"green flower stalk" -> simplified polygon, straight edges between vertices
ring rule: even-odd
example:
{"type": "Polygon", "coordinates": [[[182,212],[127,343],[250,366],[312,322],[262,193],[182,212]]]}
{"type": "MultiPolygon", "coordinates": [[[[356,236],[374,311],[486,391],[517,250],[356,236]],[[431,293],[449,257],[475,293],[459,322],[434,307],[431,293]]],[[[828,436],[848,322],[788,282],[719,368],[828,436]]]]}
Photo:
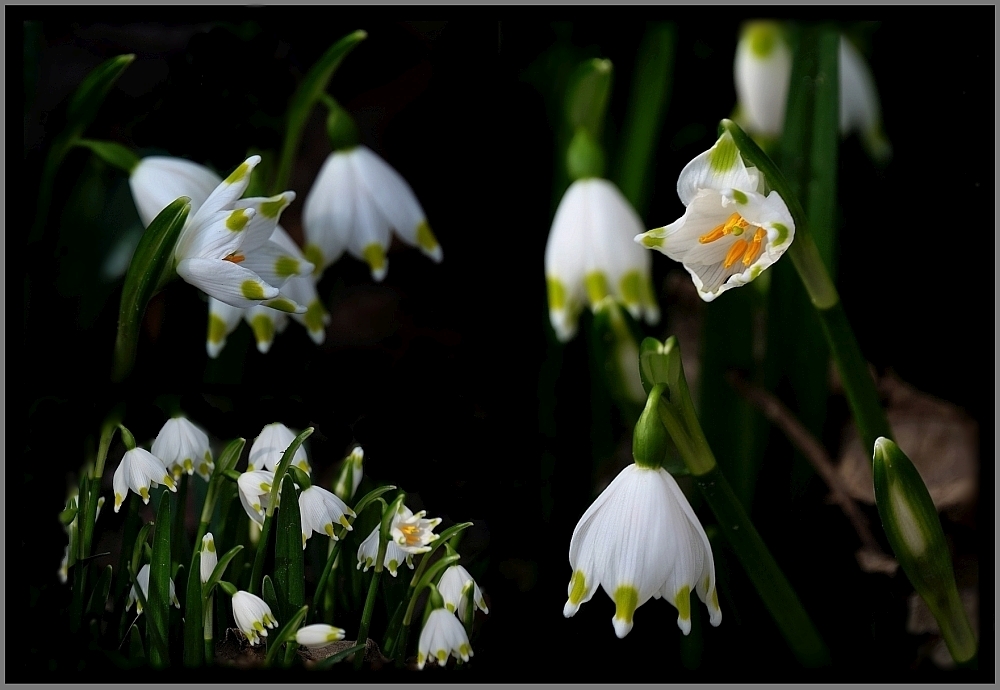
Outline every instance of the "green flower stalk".
{"type": "Polygon", "coordinates": [[[976,654],[977,643],[958,594],[951,558],[938,515],[925,484],[910,460],[894,442],[881,436],[874,444],[873,471],[876,501],[885,532],[900,565],[937,620],[948,649],[957,662],[966,662],[976,654]]]}

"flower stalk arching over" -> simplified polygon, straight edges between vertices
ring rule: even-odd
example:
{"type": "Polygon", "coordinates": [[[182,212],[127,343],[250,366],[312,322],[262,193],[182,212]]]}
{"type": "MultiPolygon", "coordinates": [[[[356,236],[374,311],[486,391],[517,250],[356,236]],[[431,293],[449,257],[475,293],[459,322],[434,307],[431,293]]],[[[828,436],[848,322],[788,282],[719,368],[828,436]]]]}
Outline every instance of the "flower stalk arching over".
{"type": "Polygon", "coordinates": [[[307,263],[293,263],[282,248],[270,239],[282,212],[295,198],[294,192],[288,191],[271,198],[240,198],[248,187],[252,170],[260,161],[260,156],[251,156],[224,180],[202,166],[183,159],[166,157],[143,158],[130,175],[130,188],[142,222],[147,226],[157,214],[178,196],[191,197],[191,212],[174,248],[174,268],[183,279],[224,303],[241,309],[262,305],[288,313],[304,313],[306,309],[280,292],[279,288],[293,275],[310,273],[312,266],[307,263]]]}
{"type": "Polygon", "coordinates": [[[339,258],[345,251],[368,264],[375,281],[383,281],[388,269],[387,253],[393,232],[405,243],[417,247],[436,263],[442,260],[443,252],[411,187],[397,171],[367,147],[359,145],[332,152],[324,163],[305,201],[303,213],[303,224],[306,240],[305,255],[319,273],[339,258]]]}
{"type": "Polygon", "coordinates": [[[697,156],[682,169],[677,185],[678,196],[686,208],[683,216],[672,224],[637,235],[635,241],[648,248],[654,249],[681,263],[691,276],[701,298],[708,303],[727,290],[749,283],[782,256],[794,239],[795,225],[786,203],[776,191],[765,194],[766,180],[756,168],[746,166],[731,135],[727,130],[709,150],[697,156]]]}
{"type": "Polygon", "coordinates": [[[612,621],[617,635],[621,639],[632,629],[635,610],[651,598],[664,598],[678,610],[677,624],[685,635],[691,630],[690,596],[692,589],[707,606],[713,627],[722,623],[716,590],[714,561],[709,541],[699,521],[673,477],[666,470],[633,464],[623,469],[582,516],[572,535],[569,553],[570,564],[573,571],[563,612],[566,617],[574,616],[582,604],[591,599],[599,584],[617,605],[612,621]]]}
{"type": "Polygon", "coordinates": [[[651,284],[651,257],[632,244],[631,239],[645,227],[633,208],[614,184],[607,180],[591,177],[572,182],[561,200],[554,217],[545,252],[545,268],[551,324],[558,338],[565,343],[576,334],[578,317],[585,304],[593,308],[609,295],[623,304],[635,318],[644,317],[648,324],[658,323],[660,314],[651,284]]]}

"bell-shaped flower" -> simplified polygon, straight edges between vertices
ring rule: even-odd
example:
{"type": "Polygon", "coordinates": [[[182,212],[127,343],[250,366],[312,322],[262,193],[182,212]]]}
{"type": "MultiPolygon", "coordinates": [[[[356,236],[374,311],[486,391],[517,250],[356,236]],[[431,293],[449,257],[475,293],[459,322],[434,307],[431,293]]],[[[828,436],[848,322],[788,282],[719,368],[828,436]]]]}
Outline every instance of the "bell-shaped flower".
{"type": "Polygon", "coordinates": [[[173,492],[177,492],[177,486],[170,474],[159,459],[148,451],[141,448],[135,448],[125,452],[122,459],[113,476],[113,489],[115,497],[114,511],[118,513],[127,494],[130,489],[141,497],[146,505],[150,502],[150,486],[164,485],[173,492]]]}
{"type": "MultiPolygon", "coordinates": [[[[145,564],[136,576],[136,580],[141,588],[143,598],[148,601],[149,591],[149,586],[150,568],[149,564],[145,564]]],[[[135,602],[138,614],[143,613],[143,605],[139,600],[135,585],[133,585],[127,598],[126,605],[126,610],[130,609],[135,602]]],[[[172,578],[169,581],[169,595],[170,601],[176,608],[180,608],[180,604],[175,592],[175,585],[172,578]]]]}
{"type": "Polygon", "coordinates": [[[161,429],[151,447],[151,453],[165,464],[177,480],[185,471],[189,476],[197,469],[198,474],[207,481],[214,468],[214,464],[208,437],[204,431],[182,416],[167,420],[161,429]]]}
{"type": "MultiPolygon", "coordinates": [[[[330,317],[319,298],[316,289],[316,276],[313,272],[303,273],[305,267],[313,267],[305,259],[302,252],[283,228],[277,224],[270,241],[284,249],[283,262],[279,267],[282,274],[292,274],[283,285],[282,290],[290,299],[306,307],[306,312],[290,314],[292,318],[304,326],[312,340],[317,344],[322,344],[330,317]]],[[[205,347],[210,357],[216,358],[224,347],[228,336],[236,329],[241,319],[246,321],[250,326],[255,337],[257,348],[262,354],[268,352],[276,334],[284,331],[288,323],[289,314],[264,306],[258,306],[247,309],[236,308],[211,297],[209,301],[209,323],[205,347]]]]}
{"type": "Polygon", "coordinates": [[[794,237],[795,226],[785,202],[775,190],[764,196],[765,180],[756,168],[746,166],[731,135],[726,131],[712,147],[689,162],[680,174],[676,191],[686,208],[684,215],[672,224],[651,230],[635,237],[636,242],[656,250],[681,263],[691,276],[701,298],[710,302],[727,290],[749,283],[779,258],[789,247],[794,237]]]}
{"type": "Polygon", "coordinates": [[[578,317],[585,303],[592,308],[609,295],[623,304],[635,318],[644,317],[649,324],[657,323],[660,314],[651,284],[651,256],[633,245],[632,238],[645,227],[635,211],[615,185],[607,180],[596,178],[584,178],[572,183],[562,198],[555,214],[545,251],[545,264],[550,320],[557,337],[565,343],[576,334],[578,317]]]}
{"type": "Polygon", "coordinates": [[[445,570],[437,586],[448,610],[457,614],[464,623],[468,606],[470,592],[476,607],[485,614],[489,612],[480,588],[465,568],[460,565],[452,565],[445,570]]]}
{"type": "Polygon", "coordinates": [[[690,630],[690,594],[693,589],[708,608],[712,626],[721,624],[721,612],[717,599],[714,562],[710,544],[698,519],[672,476],[662,468],[652,469],[633,464],[623,469],[582,516],[572,535],[569,553],[570,564],[573,571],[563,612],[566,617],[573,616],[582,604],[590,600],[599,584],[615,603],[616,612],[612,620],[617,636],[621,639],[632,629],[634,611],[651,598],[663,597],[677,608],[677,624],[686,635],[690,630]]]}
{"type": "MultiPolygon", "coordinates": [[[[281,213],[295,197],[294,192],[287,191],[273,198],[240,198],[248,186],[252,170],[260,161],[260,156],[251,156],[223,181],[206,168],[182,159],[166,157],[148,157],[142,160],[129,177],[132,194],[144,225],[148,225],[159,212],[180,195],[191,197],[191,211],[174,248],[175,267],[179,276],[213,297],[232,306],[242,308],[264,305],[285,312],[305,312],[305,308],[279,292],[279,287],[291,276],[282,274],[291,265],[284,249],[270,240],[281,213]]],[[[310,263],[299,263],[296,270],[308,275],[312,268],[310,263]]]]}
{"type": "Polygon", "coordinates": [[[358,445],[352,449],[350,454],[343,460],[334,488],[334,493],[345,501],[351,500],[358,488],[363,478],[363,468],[364,452],[362,446],[358,445]]]}
{"type": "Polygon", "coordinates": [[[468,661],[473,654],[465,628],[455,615],[444,608],[437,608],[430,613],[419,637],[418,646],[417,665],[418,669],[422,669],[428,661],[443,666],[447,664],[450,655],[462,661],[468,661]]]}
{"type": "MultiPolygon", "coordinates": [[[[275,422],[264,427],[252,445],[250,450],[248,462],[248,472],[265,468],[273,472],[276,468],[284,453],[297,436],[281,422],[275,422]]],[[[293,456],[291,464],[297,467],[307,474],[311,471],[304,446],[300,445],[293,456]]]]}
{"type": "Polygon", "coordinates": [[[313,532],[325,534],[335,540],[339,539],[334,532],[334,524],[340,524],[349,531],[354,530],[348,518],[355,517],[354,511],[335,495],[329,491],[317,485],[313,485],[301,492],[298,499],[301,519],[302,539],[303,549],[313,532]]]}
{"type": "Polygon", "coordinates": [[[326,624],[314,624],[300,627],[296,632],[296,642],[301,645],[310,648],[319,648],[324,647],[334,642],[344,639],[345,635],[345,630],[326,624]]]}
{"type": "Polygon", "coordinates": [[[246,591],[237,591],[232,598],[232,610],[234,619],[238,628],[244,633],[251,645],[257,645],[263,637],[267,637],[267,629],[273,629],[278,623],[271,611],[270,607],[260,598],[246,591]]]}
{"type": "Polygon", "coordinates": [[[263,524],[272,486],[274,481],[274,473],[266,470],[255,470],[242,473],[237,481],[240,500],[249,517],[259,524],[263,524]]]}
{"type": "Polygon", "coordinates": [[[436,262],[442,261],[443,253],[411,188],[398,172],[367,147],[359,145],[331,153],[322,167],[305,201],[303,213],[303,224],[306,241],[305,254],[320,272],[340,257],[345,251],[368,264],[374,279],[379,282],[386,276],[388,264],[386,254],[390,245],[393,231],[406,244],[419,247],[423,253],[436,262]]]}
{"type": "Polygon", "coordinates": [[[218,563],[218,559],[213,534],[209,532],[202,538],[202,544],[200,564],[200,579],[203,584],[208,582],[218,563]]]}
{"type": "MultiPolygon", "coordinates": [[[[783,130],[792,66],[792,56],[780,24],[775,21],[752,21],[744,26],[737,47],[734,65],[734,77],[738,103],[736,118],[748,133],[769,137],[779,137],[783,130]]],[[[838,53],[839,127],[842,135],[858,132],[874,157],[885,158],[892,149],[882,134],[879,98],[872,74],[863,57],[846,37],[841,36],[838,53]]]]}

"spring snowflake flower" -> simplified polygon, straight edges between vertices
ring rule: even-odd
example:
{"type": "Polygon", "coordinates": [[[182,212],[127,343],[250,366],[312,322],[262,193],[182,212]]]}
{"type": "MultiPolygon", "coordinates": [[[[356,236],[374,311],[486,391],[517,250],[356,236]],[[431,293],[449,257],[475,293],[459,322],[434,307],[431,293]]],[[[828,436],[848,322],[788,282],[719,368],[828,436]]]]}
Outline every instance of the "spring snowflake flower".
{"type": "Polygon", "coordinates": [[[686,635],[690,632],[690,594],[693,589],[708,608],[712,626],[721,624],[721,612],[717,599],[714,562],[710,545],[703,528],[673,477],[662,468],[650,469],[633,464],[625,468],[600,495],[582,516],[572,535],[569,553],[570,564],[573,571],[563,612],[566,617],[574,616],[581,605],[590,600],[599,584],[617,605],[612,621],[617,635],[621,639],[632,629],[634,611],[651,598],[666,598],[678,611],[677,624],[686,635]]]}
{"type": "Polygon", "coordinates": [[[178,481],[182,473],[193,474],[196,469],[199,475],[207,481],[210,477],[214,467],[208,436],[204,431],[184,417],[174,417],[165,423],[152,444],[151,453],[163,462],[178,481]]]}
{"type": "Polygon", "coordinates": [[[200,579],[203,584],[207,583],[218,563],[218,559],[213,534],[209,532],[202,538],[202,544],[200,564],[200,579]]]}
{"type": "Polygon", "coordinates": [[[682,170],[677,183],[678,196],[686,208],[684,215],[674,223],[635,236],[636,242],[656,250],[681,263],[691,276],[703,301],[711,301],[727,290],[750,282],[777,260],[789,247],[794,237],[794,223],[783,198],[775,191],[764,194],[765,181],[757,169],[746,167],[731,135],[726,131],[709,150],[697,156],[682,170]]]}
{"type": "Polygon", "coordinates": [[[429,544],[439,538],[439,534],[434,534],[432,530],[441,523],[441,518],[425,519],[426,511],[420,511],[414,515],[406,508],[407,515],[400,510],[394,518],[391,527],[391,534],[393,542],[401,549],[409,554],[418,554],[427,552],[431,550],[429,544]]]}
{"type": "Polygon", "coordinates": [[[285,250],[270,240],[281,213],[295,198],[294,192],[287,191],[273,198],[240,198],[247,188],[252,170],[260,161],[260,156],[251,156],[223,181],[208,169],[182,159],[166,157],[149,157],[142,159],[130,176],[130,186],[141,219],[147,227],[158,213],[180,195],[191,197],[191,211],[173,251],[177,274],[216,299],[234,307],[247,308],[262,305],[285,312],[303,312],[307,309],[280,293],[279,288],[288,278],[300,272],[307,274],[312,270],[311,264],[297,262],[285,250]]]}
{"type": "Polygon", "coordinates": [[[310,648],[319,648],[324,647],[334,642],[344,639],[345,635],[345,630],[326,624],[312,624],[300,628],[296,633],[296,642],[301,645],[310,648]]]}
{"type": "Polygon", "coordinates": [[[135,448],[125,453],[113,477],[113,489],[115,497],[115,513],[119,511],[129,489],[141,496],[145,504],[149,503],[150,498],[149,489],[162,484],[173,492],[177,492],[177,486],[170,474],[159,459],[148,451],[140,448],[135,448]]]}
{"type": "Polygon", "coordinates": [[[332,152],[322,167],[305,201],[303,216],[303,224],[306,240],[305,254],[320,272],[340,257],[345,250],[353,256],[368,263],[373,277],[377,281],[383,280],[387,272],[386,252],[391,242],[392,229],[407,244],[419,247],[423,253],[436,262],[442,261],[443,253],[411,188],[401,176],[379,156],[364,145],[332,152]]]}
{"type": "Polygon", "coordinates": [[[356,492],[363,478],[363,469],[364,451],[360,445],[354,447],[351,452],[344,460],[341,466],[338,477],[334,486],[334,493],[345,501],[350,500],[356,492]]]}
{"type": "Polygon", "coordinates": [[[453,565],[445,570],[437,586],[448,610],[458,615],[464,623],[469,595],[471,591],[476,606],[485,614],[489,612],[480,588],[465,568],[460,565],[453,565]]]}
{"type": "MultiPolygon", "coordinates": [[[[140,570],[136,577],[144,598],[148,601],[150,568],[149,564],[145,564],[140,570]]],[[[143,606],[138,597],[135,585],[133,585],[127,598],[126,605],[126,610],[130,609],[135,602],[138,614],[143,613],[143,606]]],[[[176,608],[180,608],[180,603],[176,596],[174,583],[172,579],[169,580],[169,593],[170,601],[176,608]]]]}
{"type": "Polygon", "coordinates": [[[442,666],[446,664],[450,655],[462,661],[468,661],[473,654],[465,628],[455,615],[444,608],[438,608],[431,612],[421,632],[418,644],[417,667],[422,670],[426,662],[435,662],[442,666]]]}
{"type": "MultiPolygon", "coordinates": [[[[377,525],[359,547],[357,569],[361,569],[365,572],[374,565],[378,553],[379,541],[379,528],[377,525]]],[[[396,578],[398,567],[404,562],[412,571],[413,567],[413,555],[405,552],[391,540],[387,544],[386,551],[383,561],[383,566],[388,569],[392,576],[396,578]]]]}
{"type": "MultiPolygon", "coordinates": [[[[752,134],[774,137],[780,136],[783,130],[792,66],[791,51],[784,38],[780,24],[773,21],[753,21],[745,26],[738,44],[734,64],[734,77],[739,106],[738,119],[745,130],[752,134]]],[[[876,158],[886,158],[892,150],[882,133],[879,98],[873,77],[863,57],[846,37],[841,35],[838,54],[839,88],[839,125],[842,136],[857,131],[876,158]]]]}
{"type": "Polygon", "coordinates": [[[608,295],[612,296],[623,304],[635,318],[644,317],[649,324],[657,323],[660,315],[651,284],[651,256],[633,245],[632,239],[644,226],[633,208],[613,183],[598,177],[576,180],[567,190],[557,209],[546,246],[545,262],[550,318],[554,330],[561,341],[569,341],[576,333],[578,316],[585,302],[592,308],[608,295]]]}
{"type": "MultiPolygon", "coordinates": [[[[296,435],[282,423],[277,422],[265,426],[252,445],[249,455],[248,472],[265,468],[272,472],[276,469],[285,451],[295,439],[296,435]]],[[[293,456],[291,464],[297,467],[307,474],[311,472],[305,449],[301,444],[293,456]]]]}
{"type": "Polygon", "coordinates": [[[266,470],[253,470],[241,474],[237,481],[238,489],[241,503],[250,518],[259,524],[263,524],[268,503],[270,493],[274,480],[274,473],[266,470]]]}
{"type": "Polygon", "coordinates": [[[268,605],[260,598],[246,591],[238,591],[232,598],[232,610],[234,619],[238,628],[244,633],[251,645],[257,645],[263,637],[267,637],[267,629],[271,629],[277,626],[278,622],[273,615],[268,605]]]}
{"type": "Polygon", "coordinates": [[[334,523],[340,524],[349,531],[354,530],[348,518],[355,517],[354,511],[335,495],[327,490],[317,485],[313,485],[301,492],[298,499],[301,518],[302,544],[304,549],[313,532],[323,533],[335,540],[339,539],[334,532],[334,523]]]}

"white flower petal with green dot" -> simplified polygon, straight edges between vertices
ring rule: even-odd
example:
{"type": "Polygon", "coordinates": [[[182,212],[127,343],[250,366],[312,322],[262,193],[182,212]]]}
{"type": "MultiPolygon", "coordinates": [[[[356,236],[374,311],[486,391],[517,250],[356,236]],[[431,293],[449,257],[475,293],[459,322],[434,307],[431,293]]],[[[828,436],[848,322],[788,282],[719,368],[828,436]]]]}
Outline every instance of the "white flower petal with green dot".
{"type": "MultiPolygon", "coordinates": [[[[264,427],[251,446],[248,461],[248,472],[265,468],[273,472],[277,467],[285,451],[295,439],[296,434],[283,424],[279,422],[275,422],[264,427]]],[[[311,471],[304,445],[300,445],[293,456],[291,463],[309,475],[311,471]]]]}
{"type": "Polygon", "coordinates": [[[126,451],[113,476],[113,488],[115,500],[114,511],[118,513],[130,489],[137,494],[148,504],[150,497],[150,488],[162,484],[175,493],[178,487],[162,462],[148,451],[139,448],[126,451]]]}
{"type": "Polygon", "coordinates": [[[335,495],[329,491],[317,485],[313,485],[300,493],[299,498],[303,549],[313,532],[324,534],[337,541],[335,529],[339,527],[345,528],[349,531],[353,529],[347,517],[355,517],[354,511],[335,495]]]}
{"type": "Polygon", "coordinates": [[[403,551],[409,554],[424,553],[431,550],[430,543],[438,539],[439,535],[433,533],[433,529],[442,522],[441,518],[425,519],[426,510],[402,518],[398,513],[394,518],[391,529],[392,542],[403,551]]]}
{"type": "Polygon", "coordinates": [[[246,591],[237,591],[232,598],[232,609],[234,620],[238,628],[244,633],[251,645],[257,645],[263,637],[268,637],[267,629],[273,629],[279,624],[272,613],[270,608],[261,598],[246,591]]]}
{"type": "Polygon", "coordinates": [[[310,648],[319,648],[324,647],[334,642],[344,639],[346,632],[342,629],[326,624],[314,624],[300,627],[296,632],[296,642],[301,645],[310,648]]]}
{"type": "Polygon", "coordinates": [[[202,543],[200,565],[200,579],[203,584],[208,582],[218,562],[218,558],[213,533],[207,532],[202,539],[202,543]]]}
{"type": "Polygon", "coordinates": [[[465,622],[466,611],[468,607],[469,596],[471,592],[476,607],[485,614],[489,613],[485,600],[479,587],[467,570],[460,565],[453,565],[445,570],[437,586],[448,610],[458,615],[461,620],[465,622]]]}
{"type": "Polygon", "coordinates": [[[454,614],[443,608],[439,608],[432,611],[428,617],[419,637],[417,663],[418,669],[422,669],[427,662],[436,663],[442,666],[446,665],[450,655],[466,663],[473,654],[464,626],[454,614]]]}
{"type": "Polygon", "coordinates": [[[259,524],[263,524],[266,510],[268,506],[269,495],[274,481],[274,473],[266,470],[249,470],[240,475],[237,482],[241,503],[249,517],[259,524]]]}
{"type": "MultiPolygon", "coordinates": [[[[143,598],[148,601],[149,591],[149,586],[150,568],[149,564],[144,564],[136,576],[136,580],[141,588],[143,598]]],[[[132,605],[136,603],[137,614],[143,613],[143,606],[139,601],[135,585],[133,584],[126,601],[126,610],[131,609],[132,605]]],[[[171,604],[176,608],[180,608],[180,603],[176,595],[175,585],[172,577],[169,581],[169,599],[171,604]]]]}

